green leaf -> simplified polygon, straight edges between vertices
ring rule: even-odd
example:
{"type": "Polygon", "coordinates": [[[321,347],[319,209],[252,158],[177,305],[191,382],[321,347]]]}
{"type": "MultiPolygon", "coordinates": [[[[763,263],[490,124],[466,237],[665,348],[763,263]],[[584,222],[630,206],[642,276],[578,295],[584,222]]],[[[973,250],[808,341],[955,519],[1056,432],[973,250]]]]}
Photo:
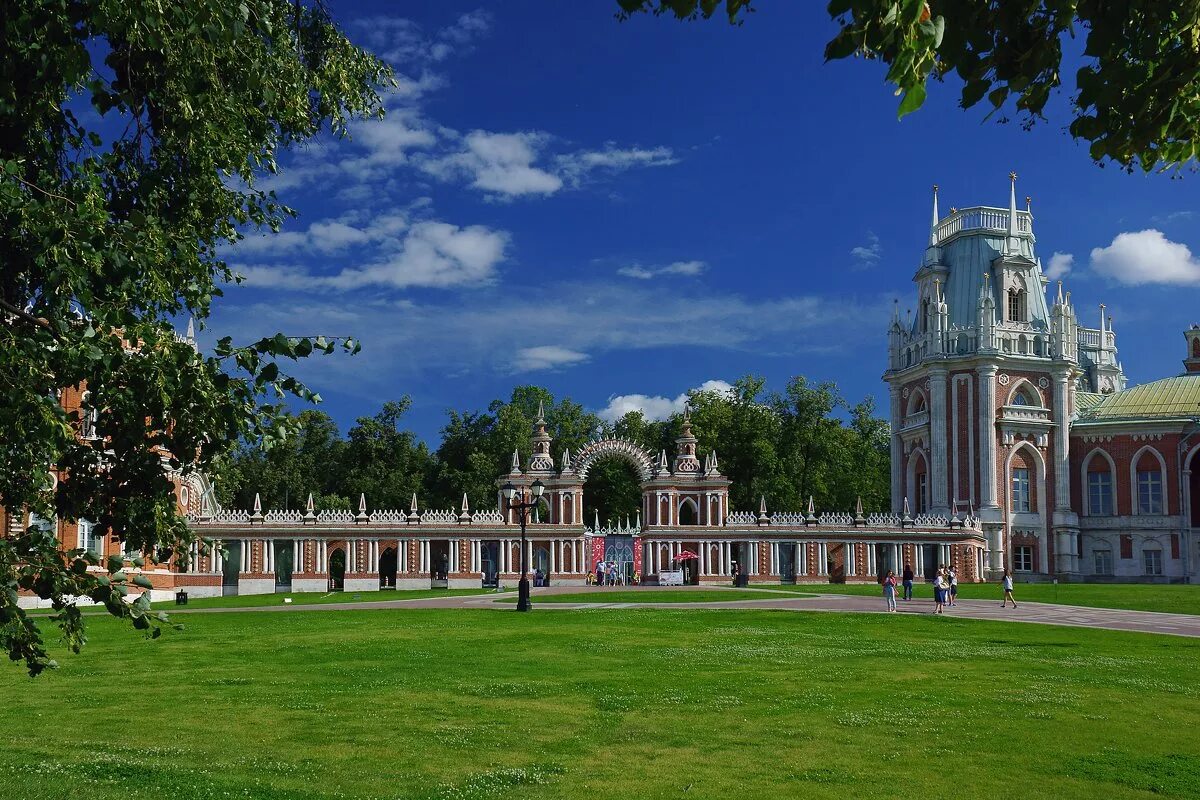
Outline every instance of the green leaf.
{"type": "Polygon", "coordinates": [[[905,93],[900,103],[897,116],[901,118],[918,109],[922,106],[926,98],[926,89],[923,83],[912,85],[905,93]]]}
{"type": "Polygon", "coordinates": [[[132,581],[135,585],[148,590],[153,588],[153,585],[151,581],[143,575],[138,574],[133,577],[132,581]]]}

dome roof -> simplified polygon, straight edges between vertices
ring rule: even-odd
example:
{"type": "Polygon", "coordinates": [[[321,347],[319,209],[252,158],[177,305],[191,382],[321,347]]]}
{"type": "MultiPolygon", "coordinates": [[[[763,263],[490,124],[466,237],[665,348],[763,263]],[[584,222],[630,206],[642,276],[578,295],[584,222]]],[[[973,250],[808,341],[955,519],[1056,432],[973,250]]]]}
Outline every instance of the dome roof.
{"type": "Polygon", "coordinates": [[[1200,373],[1162,379],[1130,388],[1107,396],[1100,402],[1080,413],[1079,422],[1133,419],[1165,419],[1200,418],[1200,373]]]}

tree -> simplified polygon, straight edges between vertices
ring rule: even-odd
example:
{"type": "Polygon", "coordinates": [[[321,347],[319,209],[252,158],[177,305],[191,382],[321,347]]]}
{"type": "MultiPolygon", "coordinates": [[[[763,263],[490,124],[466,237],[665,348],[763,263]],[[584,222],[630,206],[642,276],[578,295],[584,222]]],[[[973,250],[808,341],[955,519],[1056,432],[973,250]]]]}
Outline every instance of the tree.
{"type": "MultiPolygon", "coordinates": [[[[983,101],[994,113],[1014,109],[1027,127],[1044,118],[1046,105],[1068,66],[1063,47],[1081,32],[1085,40],[1071,103],[1070,135],[1089,143],[1091,158],[1101,165],[1112,161],[1128,171],[1195,167],[1200,151],[1200,4],[1192,0],[1143,0],[1133,3],[1113,3],[1100,0],[830,0],[827,10],[840,29],[824,50],[827,61],[855,56],[881,61],[888,66],[887,78],[902,96],[897,113],[901,117],[923,106],[930,78],[961,82],[961,106],[968,109],[983,101]]],[[[672,15],[680,19],[710,18],[721,10],[731,23],[740,24],[753,9],[751,0],[618,0],[622,19],[638,12],[672,15]]]]}
{"type": "Polygon", "coordinates": [[[217,497],[225,507],[251,508],[256,495],[260,496],[264,508],[300,508],[311,491],[317,509],[350,507],[343,475],[346,447],[332,418],[323,411],[307,409],[295,416],[292,435],[266,450],[253,443],[245,443],[210,474],[215,485],[217,497]]]}
{"type": "Polygon", "coordinates": [[[433,458],[424,442],[418,442],[414,433],[400,429],[399,421],[411,406],[411,399],[405,395],[401,400],[386,402],[380,412],[373,417],[361,417],[350,431],[341,467],[344,472],[339,483],[346,489],[342,492],[354,502],[364,493],[372,508],[405,509],[412,495],[421,492],[434,468],[433,458]]]}
{"type": "MultiPolygon", "coordinates": [[[[112,535],[151,558],[170,548],[185,564],[191,532],[176,512],[169,474],[207,468],[238,441],[273,443],[289,434],[293,423],[276,404],[287,395],[317,399],[306,387],[281,372],[276,360],[334,351],[339,342],[323,337],[273,335],[244,346],[223,338],[207,356],[176,335],[170,322],[186,313],[203,322],[223,284],[236,278],[219,253],[247,225],[276,229],[289,210],[254,185],[259,173],[273,170],[277,151],[326,129],[344,135],[351,119],[382,114],[377,88],[392,79],[383,63],[349,43],[322,6],[294,0],[191,0],[187,3],[9,0],[0,19],[0,292],[0,497],[9,509],[29,508],[44,516],[94,520],[100,535],[112,535]],[[77,436],[78,417],[66,413],[58,398],[75,387],[87,387],[82,413],[95,415],[95,438],[77,436]]],[[[39,629],[15,603],[18,588],[52,601],[68,647],[78,651],[84,640],[80,611],[66,598],[86,595],[155,636],[159,630],[146,593],[128,604],[121,558],[107,560],[107,575],[87,571],[97,560],[82,550],[60,551],[56,538],[34,528],[0,540],[0,645],[34,675],[51,665],[39,629]]]]}

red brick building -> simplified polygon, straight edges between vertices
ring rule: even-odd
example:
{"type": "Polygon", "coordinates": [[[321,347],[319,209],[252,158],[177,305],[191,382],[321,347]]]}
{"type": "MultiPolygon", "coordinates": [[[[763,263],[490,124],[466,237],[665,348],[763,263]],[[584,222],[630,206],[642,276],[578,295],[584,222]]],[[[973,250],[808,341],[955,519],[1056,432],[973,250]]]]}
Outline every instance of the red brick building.
{"type": "Polygon", "coordinates": [[[1185,374],[1127,389],[1111,323],[1101,305],[1096,329],[1083,326],[1060,282],[1050,294],[1035,248],[1031,211],[1016,209],[1015,174],[1008,208],[972,207],[938,217],[936,192],[929,245],[915,277],[918,313],[904,322],[896,311],[889,335],[889,370],[884,374],[891,396],[893,505],[944,515],[967,509],[980,520],[987,542],[987,575],[1004,571],[1073,579],[1182,580],[1195,575],[1196,526],[1200,515],[1191,509],[1198,478],[1192,478],[1200,431],[1200,328],[1186,331],[1185,374]]]}

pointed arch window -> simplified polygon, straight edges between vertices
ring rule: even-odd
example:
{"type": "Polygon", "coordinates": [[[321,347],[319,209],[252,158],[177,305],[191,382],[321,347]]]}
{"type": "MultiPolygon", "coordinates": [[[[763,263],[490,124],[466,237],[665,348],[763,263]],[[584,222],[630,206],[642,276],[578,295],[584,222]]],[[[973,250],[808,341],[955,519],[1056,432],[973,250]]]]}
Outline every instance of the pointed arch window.
{"type": "Polygon", "coordinates": [[[1026,319],[1026,309],[1025,292],[1016,288],[1010,288],[1007,293],[1007,298],[1008,314],[1007,318],[1009,322],[1024,322],[1026,319]]]}
{"type": "Polygon", "coordinates": [[[1015,392],[1011,401],[1011,405],[1018,406],[1027,406],[1031,404],[1027,394],[1023,390],[1015,392]]]}

